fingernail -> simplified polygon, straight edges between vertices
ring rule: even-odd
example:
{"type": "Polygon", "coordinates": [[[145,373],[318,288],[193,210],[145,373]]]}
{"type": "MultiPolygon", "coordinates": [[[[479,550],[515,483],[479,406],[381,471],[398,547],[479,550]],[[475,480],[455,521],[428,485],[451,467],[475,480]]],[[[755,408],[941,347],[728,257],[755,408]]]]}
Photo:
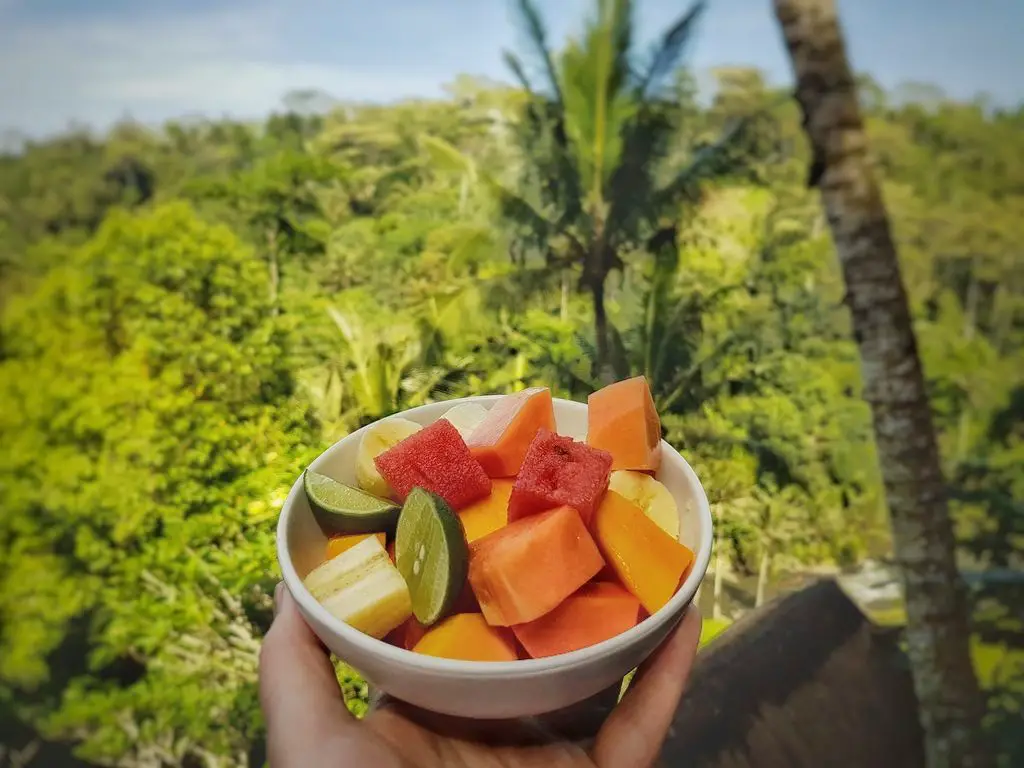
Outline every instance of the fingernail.
{"type": "Polygon", "coordinates": [[[284,583],[279,581],[274,590],[274,616],[276,617],[280,609],[284,593],[284,583]]]}

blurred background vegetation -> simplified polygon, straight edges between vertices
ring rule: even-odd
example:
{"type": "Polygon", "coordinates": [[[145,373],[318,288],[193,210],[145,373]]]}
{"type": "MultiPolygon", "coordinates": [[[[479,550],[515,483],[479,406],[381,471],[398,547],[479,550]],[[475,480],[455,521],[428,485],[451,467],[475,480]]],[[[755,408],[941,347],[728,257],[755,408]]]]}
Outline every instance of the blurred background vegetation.
{"type": "MultiPolygon", "coordinates": [[[[873,441],[836,257],[816,192],[806,189],[808,154],[795,101],[751,68],[718,68],[708,93],[678,64],[691,28],[686,18],[668,33],[643,82],[609,104],[613,131],[602,133],[586,105],[596,65],[587,38],[546,59],[541,46],[508,60],[517,87],[461,76],[443,100],[322,108],[322,94],[296,91],[264,122],[190,121],[151,127],[124,121],[105,134],[74,131],[0,155],[0,707],[6,745],[69,744],[81,759],[99,764],[244,766],[262,760],[255,668],[275,585],[274,525],[280,504],[302,467],[333,441],[376,418],[431,400],[545,384],[561,397],[581,399],[606,379],[642,372],[651,383],[668,440],[696,467],[712,502],[718,528],[713,562],[701,594],[707,639],[771,596],[821,573],[842,573],[865,608],[883,624],[903,622],[873,441]],[[550,107],[558,89],[572,120],[560,123],[550,107]],[[563,146],[588,147],[572,160],[580,175],[565,170],[563,146]]],[[[888,93],[865,75],[860,97],[908,288],[951,494],[962,568],[972,589],[975,663],[990,704],[986,725],[1006,753],[1019,748],[1024,659],[1020,573],[1024,532],[1024,110],[953,101],[933,91],[888,93]]],[[[364,707],[365,684],[343,670],[353,709],[364,707]]]]}

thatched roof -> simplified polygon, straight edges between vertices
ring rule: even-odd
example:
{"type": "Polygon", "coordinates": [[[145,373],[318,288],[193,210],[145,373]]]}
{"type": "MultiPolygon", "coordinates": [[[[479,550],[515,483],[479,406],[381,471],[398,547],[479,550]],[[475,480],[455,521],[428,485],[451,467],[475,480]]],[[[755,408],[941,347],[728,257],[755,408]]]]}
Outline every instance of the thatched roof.
{"type": "Polygon", "coordinates": [[[833,580],[825,580],[781,598],[747,615],[701,652],[662,756],[663,765],[721,768],[911,768],[924,765],[922,739],[907,662],[891,634],[876,629],[833,580]]]}

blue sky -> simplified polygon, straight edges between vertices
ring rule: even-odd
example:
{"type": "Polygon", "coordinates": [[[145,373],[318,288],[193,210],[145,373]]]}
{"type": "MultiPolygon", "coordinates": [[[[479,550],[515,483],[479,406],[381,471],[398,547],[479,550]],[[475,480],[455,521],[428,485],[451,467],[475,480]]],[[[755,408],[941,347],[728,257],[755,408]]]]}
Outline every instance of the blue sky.
{"type": "MultiPolygon", "coordinates": [[[[252,117],[280,106],[282,94],[295,88],[316,88],[343,99],[386,101],[409,96],[436,96],[459,72],[504,78],[500,50],[517,44],[518,32],[504,0],[141,0],[0,0],[0,126],[36,136],[62,130],[73,120],[102,128],[125,116],[149,122],[191,115],[252,117]]],[[[952,95],[967,98],[984,91],[999,104],[1024,102],[1024,2],[1013,0],[838,0],[855,68],[872,74],[889,88],[905,81],[932,82],[952,95]]],[[[716,0],[712,4],[689,62],[700,70],[727,64],[748,64],[763,68],[774,83],[789,82],[790,74],[768,0],[716,0]]],[[[559,42],[575,29],[592,0],[539,0],[553,39],[559,42]]],[[[639,28],[642,38],[650,38],[687,6],[687,0],[639,0],[639,28]]]]}

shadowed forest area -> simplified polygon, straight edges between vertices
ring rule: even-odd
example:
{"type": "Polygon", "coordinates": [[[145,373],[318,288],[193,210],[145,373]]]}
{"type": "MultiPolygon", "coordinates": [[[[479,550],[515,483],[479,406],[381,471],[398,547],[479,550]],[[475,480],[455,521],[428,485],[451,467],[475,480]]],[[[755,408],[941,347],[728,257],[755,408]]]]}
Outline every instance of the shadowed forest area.
{"type": "MultiPolygon", "coordinates": [[[[585,108],[596,65],[585,39],[550,57],[508,58],[516,87],[463,76],[449,86],[447,99],[379,105],[329,103],[322,93],[295,92],[264,122],[190,121],[151,127],[125,121],[102,135],[85,130],[25,143],[0,156],[0,630],[0,740],[8,757],[73,753],[93,765],[262,765],[262,728],[256,689],[257,652],[272,615],[277,511],[296,476],[328,444],[372,420],[432,400],[548,384],[556,396],[582,400],[604,380],[646,374],[668,439],[698,471],[716,515],[716,549],[700,598],[708,640],[745,612],[814,574],[841,573],[876,622],[898,626],[904,619],[899,590],[872,586],[872,573],[887,582],[893,555],[873,436],[839,265],[817,191],[807,188],[810,158],[796,100],[751,68],[718,68],[709,90],[676,64],[691,31],[684,25],[642,88],[610,104],[610,132],[585,108]],[[576,118],[559,123],[551,99],[576,118]],[[562,144],[578,148],[570,174],[562,144]]],[[[974,620],[972,656],[990,708],[984,725],[1007,764],[1024,753],[1020,723],[1024,705],[1024,261],[1024,108],[952,100],[920,84],[887,92],[865,75],[858,82],[875,171],[883,185],[917,333],[974,620]]],[[[342,665],[338,670],[353,711],[365,710],[366,685],[342,665]]]]}

